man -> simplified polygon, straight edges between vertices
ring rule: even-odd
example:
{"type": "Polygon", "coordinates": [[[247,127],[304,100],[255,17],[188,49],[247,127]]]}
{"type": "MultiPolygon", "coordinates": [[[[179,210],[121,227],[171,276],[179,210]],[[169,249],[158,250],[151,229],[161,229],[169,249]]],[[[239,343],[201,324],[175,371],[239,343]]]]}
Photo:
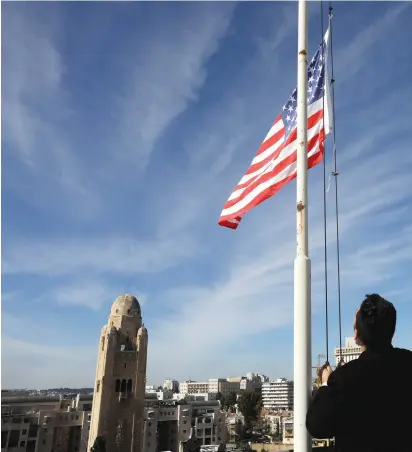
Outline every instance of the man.
{"type": "Polygon", "coordinates": [[[376,294],[367,295],[356,314],[354,325],[354,337],[358,344],[362,346],[363,351],[359,358],[340,367],[333,371],[329,365],[323,367],[321,374],[322,385],[317,392],[307,413],[306,424],[309,433],[316,438],[335,438],[337,452],[412,452],[412,351],[392,347],[392,340],[396,325],[396,311],[393,304],[376,294]]]}

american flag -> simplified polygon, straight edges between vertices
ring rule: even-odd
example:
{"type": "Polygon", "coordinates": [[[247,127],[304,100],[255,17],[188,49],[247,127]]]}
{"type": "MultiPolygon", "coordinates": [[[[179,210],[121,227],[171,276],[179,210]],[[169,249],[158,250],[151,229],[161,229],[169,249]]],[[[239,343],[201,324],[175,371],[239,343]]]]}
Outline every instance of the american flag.
{"type": "MultiPolygon", "coordinates": [[[[297,90],[296,88],[283,107],[257,152],[247,171],[234,190],[225,204],[218,222],[219,225],[233,229],[237,228],[244,214],[277,192],[288,182],[296,178],[297,140],[297,90]]],[[[323,157],[325,136],[330,132],[330,101],[328,89],[326,57],[329,30],[327,30],[324,39],[310,62],[308,66],[308,168],[311,168],[321,162],[323,157]]]]}

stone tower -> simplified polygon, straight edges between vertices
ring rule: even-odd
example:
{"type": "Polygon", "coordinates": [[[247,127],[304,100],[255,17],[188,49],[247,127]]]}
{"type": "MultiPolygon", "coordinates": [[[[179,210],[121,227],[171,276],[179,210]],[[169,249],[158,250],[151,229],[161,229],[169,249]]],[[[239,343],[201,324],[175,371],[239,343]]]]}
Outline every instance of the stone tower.
{"type": "Polygon", "coordinates": [[[93,445],[96,437],[103,436],[106,441],[106,450],[112,452],[142,452],[143,418],[146,376],[146,370],[148,335],[146,329],[142,323],[141,311],[139,303],[135,297],[130,295],[121,295],[113,303],[107,325],[103,327],[99,344],[96,375],[89,437],[88,452],[93,445]]]}

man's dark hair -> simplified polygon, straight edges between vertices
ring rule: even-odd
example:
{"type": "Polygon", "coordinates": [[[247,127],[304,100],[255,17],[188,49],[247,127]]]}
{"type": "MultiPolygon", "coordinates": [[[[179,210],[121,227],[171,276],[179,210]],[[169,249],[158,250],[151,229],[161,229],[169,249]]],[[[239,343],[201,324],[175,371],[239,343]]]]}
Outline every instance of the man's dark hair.
{"type": "Polygon", "coordinates": [[[377,294],[367,295],[356,315],[356,320],[355,324],[360,341],[368,348],[373,349],[378,349],[387,347],[391,345],[392,339],[395,332],[397,312],[393,304],[377,294]]]}

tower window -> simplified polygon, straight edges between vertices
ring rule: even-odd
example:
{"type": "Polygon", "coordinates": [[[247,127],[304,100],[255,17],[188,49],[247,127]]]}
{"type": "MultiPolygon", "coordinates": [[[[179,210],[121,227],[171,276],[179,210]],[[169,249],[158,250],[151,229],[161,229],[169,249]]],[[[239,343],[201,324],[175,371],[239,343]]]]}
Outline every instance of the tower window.
{"type": "Polygon", "coordinates": [[[131,310],[129,309],[128,308],[127,313],[130,314],[131,310]]]}
{"type": "Polygon", "coordinates": [[[130,378],[127,383],[127,392],[130,393],[132,392],[132,381],[130,378]]]}
{"type": "Polygon", "coordinates": [[[100,389],[100,381],[98,381],[97,384],[96,388],[96,392],[98,393],[100,389]]]}
{"type": "Polygon", "coordinates": [[[101,349],[103,352],[105,344],[105,339],[106,338],[102,337],[101,344],[101,349]]]}
{"type": "Polygon", "coordinates": [[[124,378],[121,383],[121,392],[124,393],[126,392],[126,381],[124,378]]]}
{"type": "Polygon", "coordinates": [[[124,368],[127,368],[127,363],[124,363],[124,368]]]}
{"type": "Polygon", "coordinates": [[[115,391],[116,393],[120,392],[120,379],[117,379],[116,382],[115,387],[115,391]]]}

